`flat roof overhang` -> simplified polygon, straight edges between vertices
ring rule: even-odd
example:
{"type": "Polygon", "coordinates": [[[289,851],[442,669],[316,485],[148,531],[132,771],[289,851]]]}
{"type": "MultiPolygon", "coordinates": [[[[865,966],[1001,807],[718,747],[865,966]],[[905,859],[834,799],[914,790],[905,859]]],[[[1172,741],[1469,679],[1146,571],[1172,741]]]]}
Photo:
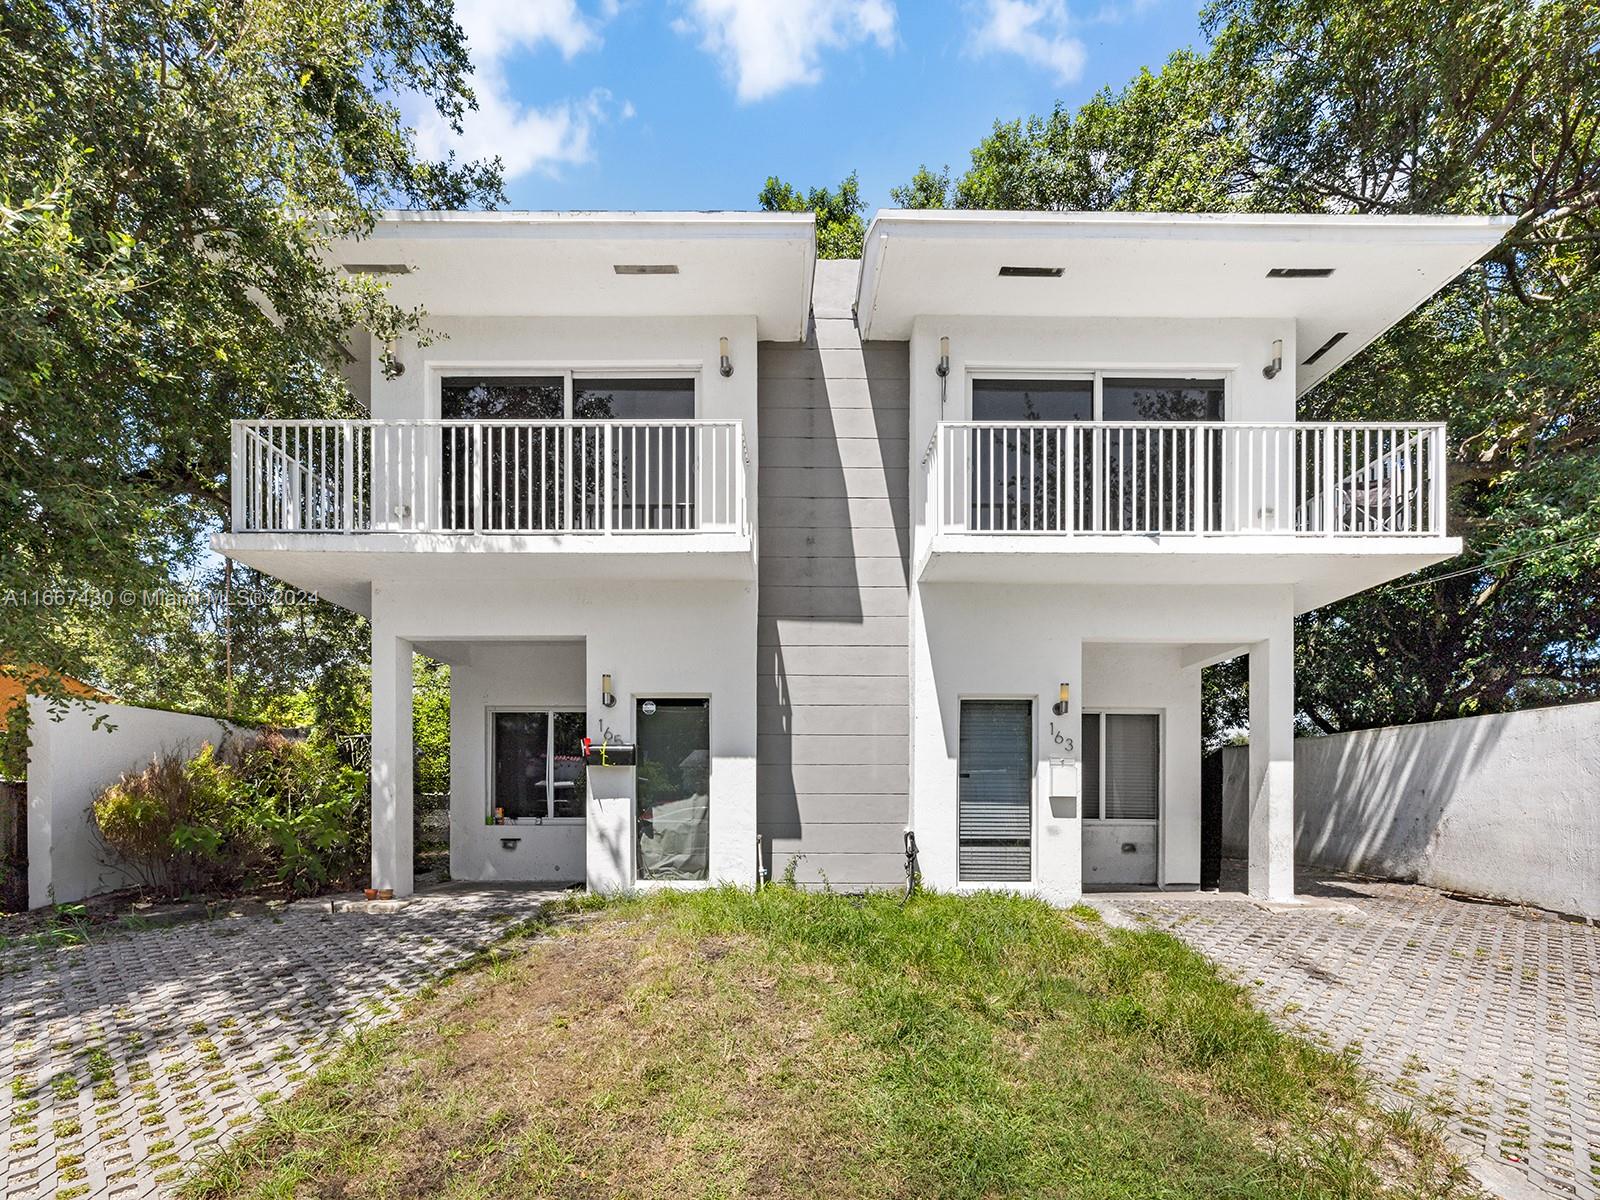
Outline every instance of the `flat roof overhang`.
{"type": "Polygon", "coordinates": [[[454,582],[468,584],[491,581],[539,582],[583,580],[627,582],[674,581],[754,582],[756,565],[751,537],[736,533],[569,535],[481,535],[393,533],[364,534],[213,534],[213,551],[353,611],[370,616],[372,582],[454,582]]]}
{"type": "Polygon", "coordinates": [[[389,284],[389,297],[397,304],[441,316],[720,317],[753,315],[762,340],[799,341],[805,337],[816,257],[813,214],[746,212],[394,212],[386,213],[365,238],[338,240],[332,250],[335,261],[348,270],[377,275],[389,284]]]}
{"type": "Polygon", "coordinates": [[[1462,551],[1462,539],[1450,537],[1376,536],[1337,538],[1285,535],[1152,536],[1114,535],[1047,539],[1038,535],[943,534],[935,536],[917,574],[921,583],[1057,584],[1076,585],[1293,585],[1298,615],[1457,556],[1462,551]]]}
{"type": "Polygon", "coordinates": [[[863,339],[906,340],[918,316],[1088,318],[1295,319],[1298,344],[1294,368],[1297,394],[1307,391],[1496,246],[1514,221],[1513,217],[1031,212],[919,210],[880,212],[867,231],[856,301],[863,339]],[[1059,276],[1000,276],[1001,267],[1061,270],[1059,276]],[[1315,277],[1268,277],[1280,269],[1332,271],[1315,277]],[[1337,332],[1345,335],[1313,362],[1306,361],[1337,332]]]}

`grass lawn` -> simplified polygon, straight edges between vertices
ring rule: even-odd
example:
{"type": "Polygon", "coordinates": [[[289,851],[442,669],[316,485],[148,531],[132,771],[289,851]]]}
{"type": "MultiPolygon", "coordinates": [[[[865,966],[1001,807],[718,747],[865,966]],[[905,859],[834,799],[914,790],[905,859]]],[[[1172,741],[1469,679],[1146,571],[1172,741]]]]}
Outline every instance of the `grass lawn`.
{"type": "Polygon", "coordinates": [[[274,1107],[256,1131],[190,1180],[188,1197],[1000,1197],[1165,1198],[1460,1197],[1474,1194],[1421,1122],[1379,1110],[1352,1063],[1278,1032],[1201,958],[1165,934],[1111,930],[1085,909],[1066,913],[1014,896],[845,897],[773,887],[754,895],[729,889],[587,905],[509,941],[415,1002],[400,1022],[359,1037],[295,1097],[274,1107]]]}

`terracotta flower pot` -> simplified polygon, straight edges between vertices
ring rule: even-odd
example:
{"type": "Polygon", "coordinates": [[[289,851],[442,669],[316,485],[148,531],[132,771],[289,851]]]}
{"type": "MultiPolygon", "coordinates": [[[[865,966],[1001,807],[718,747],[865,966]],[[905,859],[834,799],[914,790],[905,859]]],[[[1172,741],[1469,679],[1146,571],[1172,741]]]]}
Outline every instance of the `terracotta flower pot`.
{"type": "Polygon", "coordinates": [[[378,890],[368,886],[364,891],[365,898],[370,901],[378,898],[379,894],[378,890]]]}

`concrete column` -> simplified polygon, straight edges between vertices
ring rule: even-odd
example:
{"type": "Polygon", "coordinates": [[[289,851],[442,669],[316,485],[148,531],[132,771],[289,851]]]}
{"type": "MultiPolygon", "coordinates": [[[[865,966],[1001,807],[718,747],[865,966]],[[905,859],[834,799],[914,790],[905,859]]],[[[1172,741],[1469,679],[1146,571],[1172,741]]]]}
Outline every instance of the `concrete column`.
{"type": "Polygon", "coordinates": [[[1272,901],[1291,901],[1294,888],[1294,634],[1292,616],[1283,615],[1269,639],[1252,644],[1249,655],[1249,744],[1248,891],[1252,897],[1272,901]]]}
{"type": "Polygon", "coordinates": [[[1036,874],[1038,894],[1054,905],[1076,904],[1082,896],[1083,835],[1082,830],[1082,708],[1087,694],[1083,685],[1083,659],[1081,638],[1066,635],[1055,642],[1041,658],[1042,711],[1038,718],[1036,874]],[[1051,796],[1051,759],[1064,760],[1079,767],[1077,797],[1051,796]],[[1057,700],[1061,681],[1070,684],[1070,708],[1067,716],[1056,716],[1051,709],[1057,700]]]}
{"type": "Polygon", "coordinates": [[[412,643],[394,635],[376,618],[372,626],[371,801],[371,875],[373,888],[391,888],[398,897],[413,892],[413,712],[412,643]]]}

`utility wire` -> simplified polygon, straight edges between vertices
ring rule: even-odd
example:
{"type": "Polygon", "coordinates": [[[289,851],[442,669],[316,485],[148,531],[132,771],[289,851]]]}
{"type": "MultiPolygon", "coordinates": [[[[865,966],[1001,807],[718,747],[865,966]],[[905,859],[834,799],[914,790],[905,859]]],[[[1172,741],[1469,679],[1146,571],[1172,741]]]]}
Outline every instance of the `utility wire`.
{"type": "Polygon", "coordinates": [[[1436,584],[1453,578],[1485,572],[1545,553],[1596,538],[1596,534],[1584,534],[1556,543],[1474,566],[1460,569],[1440,575],[1391,586],[1388,591],[1397,591],[1436,584]]]}

